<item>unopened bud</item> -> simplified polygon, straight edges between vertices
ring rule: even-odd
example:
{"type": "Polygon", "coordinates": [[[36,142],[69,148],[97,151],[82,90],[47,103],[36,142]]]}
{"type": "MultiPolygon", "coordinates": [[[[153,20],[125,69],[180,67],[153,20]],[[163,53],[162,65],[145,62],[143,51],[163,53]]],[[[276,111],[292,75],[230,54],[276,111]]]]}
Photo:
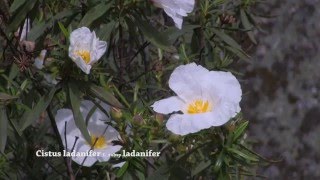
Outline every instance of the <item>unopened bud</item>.
{"type": "Polygon", "coordinates": [[[114,108],[116,107],[111,107],[111,112],[110,110],[111,116],[112,118],[116,120],[120,120],[123,116],[123,114],[121,110],[122,109],[114,108]]]}
{"type": "Polygon", "coordinates": [[[144,119],[143,118],[141,115],[138,114],[134,116],[133,119],[133,123],[137,124],[138,125],[142,125],[144,123],[144,119]]]}

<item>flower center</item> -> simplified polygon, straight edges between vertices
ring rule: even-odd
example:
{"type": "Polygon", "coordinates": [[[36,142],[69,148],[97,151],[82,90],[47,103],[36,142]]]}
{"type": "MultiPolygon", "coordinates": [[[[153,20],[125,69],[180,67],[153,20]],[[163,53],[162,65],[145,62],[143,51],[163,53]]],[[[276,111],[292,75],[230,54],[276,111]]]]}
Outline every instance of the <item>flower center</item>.
{"type": "Polygon", "coordinates": [[[93,148],[96,149],[101,149],[107,146],[105,137],[103,136],[98,137],[94,135],[91,136],[91,142],[93,146],[94,144],[93,148]]]}
{"type": "Polygon", "coordinates": [[[187,112],[190,114],[195,114],[208,112],[212,110],[212,106],[209,102],[209,101],[200,100],[196,100],[194,101],[188,105],[187,112]]]}
{"type": "Polygon", "coordinates": [[[90,61],[90,52],[86,50],[79,50],[75,52],[78,56],[82,57],[82,58],[85,62],[87,65],[90,61]]]}

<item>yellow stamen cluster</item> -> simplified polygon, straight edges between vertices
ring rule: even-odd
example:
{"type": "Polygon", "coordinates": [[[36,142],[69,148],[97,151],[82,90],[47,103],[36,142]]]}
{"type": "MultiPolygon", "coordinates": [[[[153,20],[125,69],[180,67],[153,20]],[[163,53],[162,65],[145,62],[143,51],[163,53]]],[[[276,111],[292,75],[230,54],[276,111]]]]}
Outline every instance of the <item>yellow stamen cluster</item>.
{"type": "Polygon", "coordinates": [[[208,101],[200,100],[196,100],[194,101],[188,105],[187,112],[190,114],[195,114],[208,112],[212,110],[212,106],[211,105],[208,101]]]}
{"type": "Polygon", "coordinates": [[[105,137],[103,136],[98,137],[94,135],[91,136],[91,142],[93,146],[94,144],[93,148],[96,149],[101,149],[107,146],[105,137]]]}
{"type": "Polygon", "coordinates": [[[86,50],[79,50],[75,52],[77,55],[82,57],[82,58],[85,62],[87,65],[90,61],[90,52],[86,50]]]}

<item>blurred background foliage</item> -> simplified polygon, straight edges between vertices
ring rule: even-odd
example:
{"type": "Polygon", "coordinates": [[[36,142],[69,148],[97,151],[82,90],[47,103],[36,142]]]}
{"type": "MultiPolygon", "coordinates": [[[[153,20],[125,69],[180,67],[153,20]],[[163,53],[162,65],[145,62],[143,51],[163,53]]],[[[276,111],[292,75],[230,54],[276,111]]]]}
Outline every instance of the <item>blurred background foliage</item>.
{"type": "MultiPolygon", "coordinates": [[[[207,129],[197,133],[181,137],[172,134],[165,129],[165,116],[154,113],[150,107],[153,102],[172,94],[168,89],[167,80],[173,69],[180,64],[195,62],[211,70],[229,71],[237,75],[240,80],[242,75],[231,68],[242,60],[250,63],[250,56],[246,53],[257,43],[252,30],[258,28],[251,7],[257,2],[253,0],[205,0],[197,1],[194,11],[187,17],[181,30],[174,27],[172,21],[161,9],[154,7],[152,1],[138,0],[117,0],[113,1],[97,0],[73,0],[69,1],[53,0],[0,0],[1,17],[0,74],[0,175],[1,179],[59,179],[68,178],[67,167],[64,158],[40,158],[35,156],[35,152],[40,149],[59,151],[59,137],[55,128],[54,115],[57,110],[63,107],[71,108],[77,113],[81,99],[106,102],[114,108],[108,113],[116,122],[115,128],[120,132],[123,146],[126,151],[144,151],[148,149],[161,152],[160,158],[148,158],[132,157],[118,159],[113,157],[110,162],[98,163],[89,169],[73,163],[72,168],[75,172],[79,170],[76,178],[97,179],[226,179],[241,179],[247,177],[262,177],[255,173],[255,167],[268,161],[251,150],[245,138],[245,133],[248,123],[240,114],[223,127],[207,129]],[[107,52],[98,63],[94,65],[90,75],[83,74],[68,57],[68,37],[72,30],[85,25],[96,32],[99,38],[109,43],[107,52]],[[33,66],[34,60],[44,48],[48,51],[44,63],[44,68],[39,70],[33,66]],[[30,19],[30,30],[24,41],[20,41],[21,30],[27,17],[30,19]],[[110,165],[119,162],[126,162],[121,168],[114,168],[110,165]],[[129,126],[131,133],[125,132],[129,126]]],[[[81,128],[82,133],[87,133],[85,128],[81,128]]],[[[76,117],[75,122],[82,123],[76,117]]]]}

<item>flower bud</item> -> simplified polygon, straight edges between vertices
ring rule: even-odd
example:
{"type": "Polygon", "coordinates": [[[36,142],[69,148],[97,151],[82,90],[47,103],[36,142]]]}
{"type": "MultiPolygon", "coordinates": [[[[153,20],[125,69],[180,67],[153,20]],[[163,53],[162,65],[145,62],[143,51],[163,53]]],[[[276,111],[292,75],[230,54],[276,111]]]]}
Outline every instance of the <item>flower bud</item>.
{"type": "Polygon", "coordinates": [[[111,107],[110,113],[112,118],[115,120],[119,120],[123,117],[123,113],[122,113],[121,109],[115,108],[116,107],[111,107]]]}

